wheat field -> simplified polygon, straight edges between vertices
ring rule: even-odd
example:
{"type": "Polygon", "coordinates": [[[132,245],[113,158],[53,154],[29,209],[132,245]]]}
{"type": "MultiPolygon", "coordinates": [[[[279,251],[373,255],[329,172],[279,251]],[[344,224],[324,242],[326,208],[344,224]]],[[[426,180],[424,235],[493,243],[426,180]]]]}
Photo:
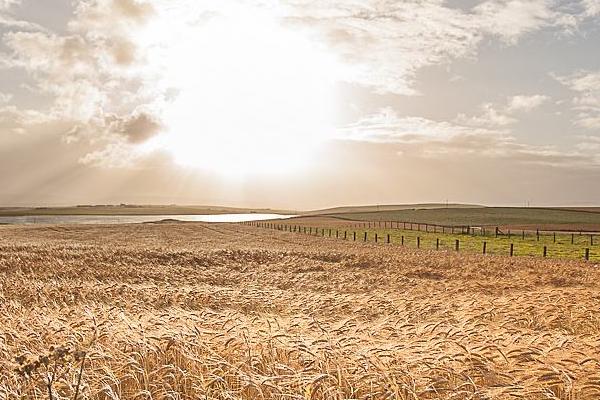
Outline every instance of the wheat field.
{"type": "Polygon", "coordinates": [[[159,224],[94,226],[0,226],[0,398],[5,399],[531,399],[600,399],[600,271],[593,263],[461,254],[344,241],[232,224],[166,223],[159,224]]]}

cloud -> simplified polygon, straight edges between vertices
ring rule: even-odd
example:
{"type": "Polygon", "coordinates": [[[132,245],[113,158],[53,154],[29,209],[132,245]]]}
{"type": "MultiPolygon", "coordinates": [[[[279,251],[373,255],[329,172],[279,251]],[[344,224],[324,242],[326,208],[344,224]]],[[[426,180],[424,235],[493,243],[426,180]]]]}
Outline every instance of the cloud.
{"type": "Polygon", "coordinates": [[[12,7],[21,3],[21,0],[0,0],[0,11],[2,10],[6,10],[12,7]]]}
{"type": "Polygon", "coordinates": [[[516,119],[506,114],[505,112],[496,110],[496,109],[492,103],[485,103],[480,106],[481,114],[473,116],[468,116],[461,113],[456,117],[455,122],[469,126],[494,127],[500,127],[509,125],[518,121],[516,119]]]}
{"type": "MultiPolygon", "coordinates": [[[[427,66],[445,64],[458,58],[475,57],[480,44],[485,38],[496,37],[510,45],[517,43],[524,35],[549,27],[568,29],[574,23],[554,0],[489,0],[469,10],[454,9],[443,0],[411,0],[402,2],[383,0],[355,0],[344,2],[313,0],[284,0],[277,2],[257,0],[207,2],[155,0],[80,0],[74,3],[73,17],[62,35],[24,24],[9,13],[20,3],[14,0],[0,0],[0,18],[10,22],[16,29],[3,35],[3,43],[9,51],[0,55],[0,68],[21,68],[35,81],[30,86],[41,95],[52,97],[52,105],[37,111],[48,120],[69,122],[72,128],[65,131],[65,141],[70,143],[84,139],[104,148],[111,143],[139,144],[160,132],[164,106],[173,100],[174,88],[167,85],[161,70],[150,62],[148,53],[153,51],[154,60],[160,58],[162,42],[158,32],[173,28],[173,19],[185,25],[204,24],[217,12],[226,13],[239,10],[240,5],[255,7],[312,37],[316,46],[322,46],[348,67],[338,74],[339,80],[362,86],[379,93],[418,95],[415,79],[417,71],[427,66]]],[[[482,105],[479,115],[470,116],[462,115],[447,125],[417,119],[400,122],[420,135],[432,130],[442,133],[455,130],[457,126],[474,130],[494,130],[514,124],[513,112],[531,110],[545,101],[542,95],[526,96],[515,96],[505,108],[488,103],[482,105]]],[[[583,0],[579,18],[595,13],[595,1],[583,0]]],[[[581,119],[581,124],[594,125],[599,123],[591,115],[581,119]]],[[[390,130],[380,130],[382,136],[389,135],[390,130]]],[[[377,128],[372,125],[368,128],[375,134],[377,128]]]]}
{"type": "Polygon", "coordinates": [[[481,113],[477,115],[469,116],[461,112],[454,120],[456,123],[469,126],[482,127],[493,127],[491,128],[505,127],[514,124],[519,121],[514,116],[514,114],[531,111],[540,106],[550,98],[545,95],[535,94],[537,95],[518,95],[508,98],[507,103],[501,105],[490,103],[483,103],[480,107],[481,113]]]}
{"type": "Polygon", "coordinates": [[[574,15],[560,11],[560,3],[553,0],[489,0],[475,7],[474,12],[479,18],[482,28],[488,33],[499,37],[508,44],[514,44],[524,35],[548,27],[556,27],[562,29],[569,29],[576,25],[578,21],[574,15]]]}
{"type": "Polygon", "coordinates": [[[592,17],[597,15],[600,14],[600,1],[596,0],[583,0],[583,6],[585,11],[585,15],[589,17],[592,17]]]}
{"type": "Polygon", "coordinates": [[[359,141],[385,143],[419,143],[433,141],[447,142],[456,137],[467,137],[473,135],[484,137],[499,136],[501,132],[484,128],[479,128],[443,121],[436,121],[420,117],[400,117],[392,108],[384,108],[377,113],[363,117],[359,120],[340,129],[339,138],[359,141]]]}
{"type": "Polygon", "coordinates": [[[156,117],[145,112],[137,112],[123,119],[113,117],[111,123],[111,131],[118,133],[125,137],[129,143],[136,144],[143,143],[160,132],[162,128],[161,123],[156,118],[156,117]]]}
{"type": "Polygon", "coordinates": [[[589,71],[581,71],[568,76],[554,76],[557,80],[577,94],[572,100],[572,105],[573,109],[576,113],[575,123],[580,126],[589,129],[600,129],[600,71],[591,72],[589,71]]]}
{"type": "Polygon", "coordinates": [[[581,141],[575,147],[583,151],[596,151],[596,152],[600,151],[600,136],[594,136],[584,135],[579,137],[581,141]]]}
{"type": "MultiPolygon", "coordinates": [[[[147,111],[135,120],[127,120],[136,110],[161,101],[163,95],[151,85],[143,85],[142,80],[148,78],[144,73],[144,63],[137,56],[138,47],[131,39],[153,13],[151,3],[126,0],[80,1],[75,9],[75,19],[70,22],[67,33],[63,35],[46,32],[19,31],[6,33],[2,40],[10,52],[1,61],[5,68],[20,68],[27,71],[34,80],[33,90],[53,98],[50,108],[44,111],[50,119],[72,121],[80,127],[77,131],[79,136],[84,132],[89,133],[92,140],[97,140],[100,135],[112,136],[124,133],[134,141],[139,142],[148,136],[149,122],[160,119],[149,115],[153,107],[146,107],[147,111]],[[106,123],[110,116],[126,121],[123,125],[106,123]],[[114,132],[109,128],[116,128],[119,132],[114,132]]],[[[68,141],[73,141],[72,133],[68,135],[68,141]]]]}
{"type": "Polygon", "coordinates": [[[35,23],[30,22],[21,20],[17,18],[11,13],[12,9],[16,7],[21,4],[21,0],[0,0],[0,28],[3,28],[7,30],[45,30],[41,26],[35,23]]]}
{"type": "Polygon", "coordinates": [[[411,95],[416,93],[413,80],[415,72],[422,67],[446,62],[454,58],[473,55],[475,48],[481,37],[476,21],[468,15],[459,10],[444,7],[441,2],[429,0],[417,2],[393,2],[359,1],[349,4],[329,2],[294,2],[291,13],[285,17],[288,23],[314,30],[325,39],[342,60],[353,67],[346,80],[373,88],[377,92],[411,95]]]}
{"type": "Polygon", "coordinates": [[[509,100],[507,108],[507,111],[511,112],[530,111],[540,106],[544,103],[549,100],[549,96],[536,94],[537,95],[519,95],[511,97],[509,100]]]}
{"type": "Polygon", "coordinates": [[[447,122],[438,122],[419,117],[399,117],[395,111],[390,108],[384,108],[377,113],[366,116],[354,123],[348,125],[340,130],[340,137],[346,139],[371,142],[390,143],[409,143],[426,139],[447,139],[458,134],[467,132],[464,128],[447,122]]]}
{"type": "Polygon", "coordinates": [[[0,105],[10,102],[13,96],[13,95],[8,93],[4,93],[0,92],[0,105]]]}
{"type": "Polygon", "coordinates": [[[472,156],[484,158],[496,158],[509,159],[518,163],[571,167],[600,167],[600,158],[588,148],[578,148],[572,151],[561,151],[553,146],[539,146],[521,143],[506,130],[475,127],[463,124],[432,120],[419,117],[399,117],[393,110],[386,108],[375,114],[367,116],[339,130],[339,139],[376,143],[386,143],[398,145],[403,156],[435,158],[454,156],[472,156]]]}
{"type": "Polygon", "coordinates": [[[69,24],[70,31],[86,32],[90,35],[101,37],[114,37],[118,36],[141,24],[146,23],[155,12],[154,6],[151,1],[121,0],[80,0],[77,5],[74,12],[75,17],[69,24]]]}
{"type": "Polygon", "coordinates": [[[488,0],[467,11],[449,7],[443,1],[435,0],[407,1],[399,2],[391,1],[365,0],[349,2],[295,1],[289,0],[286,19],[291,23],[315,29],[323,36],[345,61],[356,67],[346,79],[372,88],[377,92],[410,95],[417,94],[414,83],[415,72],[425,66],[447,63],[457,58],[474,57],[482,40],[490,36],[496,37],[510,45],[515,45],[524,35],[549,27],[569,32],[587,15],[584,11],[575,14],[562,10],[560,2],[550,0],[488,0]]]}
{"type": "Polygon", "coordinates": [[[81,164],[105,168],[124,168],[133,167],[139,155],[136,151],[135,146],[128,145],[121,142],[114,143],[111,143],[101,150],[93,151],[78,159],[81,164]]]}

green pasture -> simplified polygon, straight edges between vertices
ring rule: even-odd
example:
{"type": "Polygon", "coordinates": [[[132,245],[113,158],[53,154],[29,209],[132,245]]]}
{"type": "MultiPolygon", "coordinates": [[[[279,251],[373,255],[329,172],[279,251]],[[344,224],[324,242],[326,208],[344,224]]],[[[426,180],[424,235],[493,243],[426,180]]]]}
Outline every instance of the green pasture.
{"type": "Polygon", "coordinates": [[[566,225],[577,226],[584,230],[587,226],[600,225],[600,212],[578,210],[543,208],[493,207],[483,207],[479,208],[447,208],[425,209],[410,209],[368,212],[330,213],[326,215],[346,220],[361,221],[411,221],[423,224],[483,226],[538,225],[566,225]]]}
{"type": "MultiPolygon", "coordinates": [[[[486,236],[467,234],[457,234],[398,229],[370,228],[354,228],[306,227],[306,232],[318,236],[323,236],[353,241],[356,233],[356,242],[364,242],[365,232],[367,236],[367,241],[373,243],[377,234],[377,242],[387,246],[389,236],[390,245],[403,245],[410,248],[419,248],[428,250],[455,251],[456,241],[459,240],[459,252],[483,253],[484,241],[486,245],[486,254],[510,255],[510,247],[513,243],[513,256],[530,256],[543,257],[545,245],[547,250],[546,257],[551,258],[574,259],[584,259],[585,249],[589,248],[589,261],[600,261],[600,235],[556,233],[539,233],[539,240],[536,232],[526,232],[524,240],[521,230],[517,233],[495,235],[495,233],[486,236]]],[[[296,226],[295,233],[304,234],[304,226],[296,226]]],[[[282,225],[280,229],[294,231],[294,226],[282,225]]]]}

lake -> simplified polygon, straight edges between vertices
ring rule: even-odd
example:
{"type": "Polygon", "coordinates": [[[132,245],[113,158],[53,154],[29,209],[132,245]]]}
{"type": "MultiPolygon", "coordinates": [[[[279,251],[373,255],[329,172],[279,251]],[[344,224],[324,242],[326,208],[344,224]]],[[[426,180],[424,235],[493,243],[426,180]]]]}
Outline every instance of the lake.
{"type": "Polygon", "coordinates": [[[203,215],[137,215],[133,216],[123,215],[59,215],[37,216],[0,216],[0,224],[114,224],[155,222],[167,219],[192,222],[231,222],[229,223],[278,219],[285,219],[295,217],[295,215],[248,213],[244,214],[225,214],[203,215]]]}

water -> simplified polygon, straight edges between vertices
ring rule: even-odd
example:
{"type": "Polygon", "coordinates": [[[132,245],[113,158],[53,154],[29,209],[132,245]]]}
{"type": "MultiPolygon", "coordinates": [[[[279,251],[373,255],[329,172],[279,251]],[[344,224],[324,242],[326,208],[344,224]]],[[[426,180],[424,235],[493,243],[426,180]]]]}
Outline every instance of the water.
{"type": "Polygon", "coordinates": [[[285,219],[295,217],[294,215],[270,214],[249,213],[245,214],[225,214],[203,215],[138,215],[134,216],[124,215],[62,215],[40,216],[0,216],[0,224],[46,224],[50,225],[57,224],[112,224],[135,223],[155,222],[167,219],[174,220],[196,222],[237,222],[256,221],[274,219],[285,219]]]}

